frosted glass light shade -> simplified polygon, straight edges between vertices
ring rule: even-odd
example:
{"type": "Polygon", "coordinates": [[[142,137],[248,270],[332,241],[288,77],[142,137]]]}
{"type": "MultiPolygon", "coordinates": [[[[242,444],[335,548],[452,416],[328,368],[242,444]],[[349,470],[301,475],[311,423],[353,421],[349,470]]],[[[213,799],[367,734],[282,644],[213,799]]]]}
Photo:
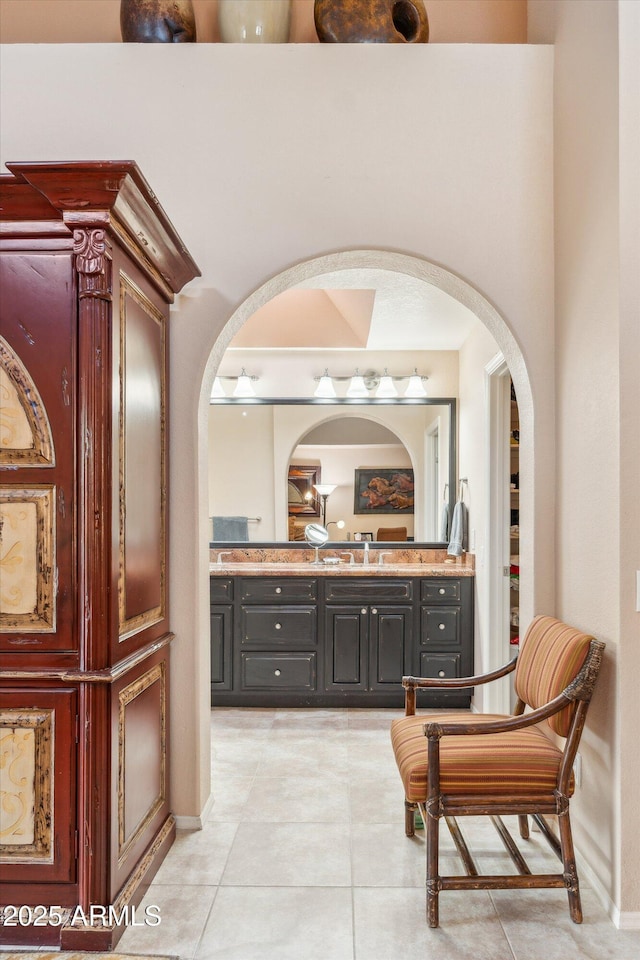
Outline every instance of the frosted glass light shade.
{"type": "Polygon", "coordinates": [[[375,396],[379,398],[392,398],[397,397],[398,393],[391,376],[386,374],[381,377],[375,396]]]}
{"type": "Polygon", "coordinates": [[[352,377],[346,393],[347,397],[352,398],[364,398],[368,397],[368,391],[365,385],[363,377],[357,374],[352,377]]]}
{"type": "Polygon", "coordinates": [[[421,377],[415,373],[409,378],[409,382],[405,393],[405,397],[416,398],[426,397],[427,395],[426,391],[423,385],[421,377]]]}
{"type": "Polygon", "coordinates": [[[336,489],[337,485],[333,484],[325,484],[324,483],[320,484],[314,485],[314,489],[315,489],[319,496],[328,496],[336,489]]]}
{"type": "Polygon", "coordinates": [[[241,374],[238,378],[237,384],[234,390],[234,397],[251,397],[255,396],[255,392],[251,383],[250,377],[243,370],[241,374]]]}
{"type": "Polygon", "coordinates": [[[331,379],[326,372],[320,379],[317,387],[313,395],[320,398],[335,398],[337,395],[331,379]]]}
{"type": "Polygon", "coordinates": [[[225,393],[221,383],[220,378],[216,376],[213,383],[210,396],[212,398],[217,398],[224,397],[225,393]]]}

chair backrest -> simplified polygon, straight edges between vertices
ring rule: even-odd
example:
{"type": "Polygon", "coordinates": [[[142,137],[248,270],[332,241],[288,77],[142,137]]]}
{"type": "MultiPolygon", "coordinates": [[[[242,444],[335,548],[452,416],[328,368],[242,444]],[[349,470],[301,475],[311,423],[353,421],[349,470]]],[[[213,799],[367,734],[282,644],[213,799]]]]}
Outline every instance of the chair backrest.
{"type": "MultiPolygon", "coordinates": [[[[533,709],[538,708],[556,697],[578,674],[588,654],[592,637],[577,630],[560,621],[548,616],[538,616],[531,623],[522,642],[515,672],[515,691],[519,698],[533,709]]],[[[575,708],[573,703],[546,720],[553,732],[563,737],[567,737],[575,708]]]]}
{"type": "Polygon", "coordinates": [[[392,527],[378,528],[376,535],[376,541],[407,541],[407,526],[403,527],[392,527]]]}

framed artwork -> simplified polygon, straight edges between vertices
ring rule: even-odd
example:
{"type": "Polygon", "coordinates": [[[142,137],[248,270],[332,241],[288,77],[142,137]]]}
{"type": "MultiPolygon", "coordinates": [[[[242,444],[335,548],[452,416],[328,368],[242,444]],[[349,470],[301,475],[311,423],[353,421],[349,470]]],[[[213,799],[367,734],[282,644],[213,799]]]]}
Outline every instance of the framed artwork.
{"type": "Polygon", "coordinates": [[[290,465],[288,473],[288,516],[320,517],[321,513],[320,501],[315,492],[314,485],[321,482],[321,466],[314,466],[290,465]],[[307,495],[311,493],[311,498],[307,495]]]}
{"type": "Polygon", "coordinates": [[[356,469],[354,485],[354,513],[359,515],[376,514],[414,514],[414,472],[412,468],[403,468],[356,469]]]}

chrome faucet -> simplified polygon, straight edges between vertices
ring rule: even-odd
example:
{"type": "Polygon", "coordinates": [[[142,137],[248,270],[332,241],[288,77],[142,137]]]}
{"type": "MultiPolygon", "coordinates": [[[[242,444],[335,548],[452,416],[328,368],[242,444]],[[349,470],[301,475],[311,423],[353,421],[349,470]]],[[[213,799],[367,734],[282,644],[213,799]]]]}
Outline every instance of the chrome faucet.
{"type": "Polygon", "coordinates": [[[378,565],[382,566],[383,564],[384,566],[384,557],[387,555],[391,555],[392,551],[381,551],[378,555],[378,565]]]}
{"type": "Polygon", "coordinates": [[[222,565],[223,561],[222,559],[224,556],[231,555],[231,551],[227,551],[225,552],[219,552],[218,554],[217,561],[217,565],[222,565]]]}
{"type": "Polygon", "coordinates": [[[343,552],[339,555],[345,557],[349,557],[349,565],[353,565],[355,562],[354,554],[351,552],[343,552]]]}
{"type": "Polygon", "coordinates": [[[369,565],[369,542],[364,540],[363,555],[363,565],[369,565]]]}

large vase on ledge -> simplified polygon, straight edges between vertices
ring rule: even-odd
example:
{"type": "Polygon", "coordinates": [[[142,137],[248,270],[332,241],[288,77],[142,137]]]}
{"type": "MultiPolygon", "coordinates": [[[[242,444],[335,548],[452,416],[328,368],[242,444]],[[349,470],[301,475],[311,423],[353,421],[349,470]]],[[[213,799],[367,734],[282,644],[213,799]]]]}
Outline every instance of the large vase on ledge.
{"type": "Polygon", "coordinates": [[[427,12],[423,0],[314,0],[314,19],[319,42],[356,43],[427,43],[429,36],[429,28],[427,12]]]}
{"type": "Polygon", "coordinates": [[[197,42],[195,15],[192,0],[120,0],[120,23],[123,42],[160,43],[197,42]]]}
{"type": "Polygon", "coordinates": [[[221,39],[225,42],[260,43],[284,43],[289,41],[291,14],[291,0],[218,0],[218,23],[221,39]]]}

